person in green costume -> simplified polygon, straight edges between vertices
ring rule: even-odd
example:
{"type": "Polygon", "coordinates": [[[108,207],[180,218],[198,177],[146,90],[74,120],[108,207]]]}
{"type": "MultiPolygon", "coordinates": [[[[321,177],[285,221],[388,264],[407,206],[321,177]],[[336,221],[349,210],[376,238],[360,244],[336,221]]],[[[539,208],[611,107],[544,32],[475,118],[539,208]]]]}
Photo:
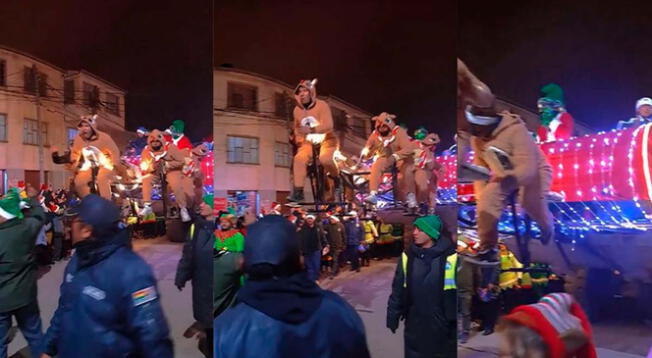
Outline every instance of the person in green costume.
{"type": "Polygon", "coordinates": [[[229,213],[223,214],[220,218],[220,228],[215,233],[213,264],[213,316],[217,317],[234,303],[236,295],[243,283],[242,268],[242,253],[244,249],[244,237],[240,231],[235,228],[235,215],[229,213]]]}

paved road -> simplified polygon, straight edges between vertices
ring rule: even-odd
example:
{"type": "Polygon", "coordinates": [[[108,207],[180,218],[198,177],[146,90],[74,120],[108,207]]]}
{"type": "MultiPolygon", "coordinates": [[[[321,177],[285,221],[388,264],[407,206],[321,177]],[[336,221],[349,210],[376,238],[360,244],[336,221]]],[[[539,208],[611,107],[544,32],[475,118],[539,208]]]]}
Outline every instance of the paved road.
{"type": "Polygon", "coordinates": [[[372,358],[403,358],[403,328],[402,323],[396,333],[392,334],[390,330],[386,328],[386,317],[387,301],[391,291],[391,284],[396,266],[396,259],[378,261],[372,261],[371,266],[362,268],[360,273],[346,271],[341,273],[335,280],[324,280],[321,286],[325,289],[329,289],[339,294],[351,304],[361,316],[365,326],[368,345],[370,349],[372,358]]]}
{"type": "MultiPolygon", "coordinates": [[[[183,338],[183,333],[194,321],[192,317],[191,284],[187,284],[185,289],[180,293],[174,285],[174,278],[177,264],[181,254],[182,244],[171,243],[163,239],[139,240],[134,242],[134,248],[153,268],[157,278],[163,308],[171,330],[171,336],[174,342],[175,357],[192,358],[203,358],[197,349],[195,340],[183,338]]],[[[51,270],[38,281],[38,295],[44,329],[48,327],[59,298],[59,287],[62,281],[64,268],[68,261],[62,261],[52,266],[51,270]]],[[[19,332],[9,346],[9,356],[13,358],[23,357],[19,354],[14,354],[26,347],[26,342],[19,332]]]]}

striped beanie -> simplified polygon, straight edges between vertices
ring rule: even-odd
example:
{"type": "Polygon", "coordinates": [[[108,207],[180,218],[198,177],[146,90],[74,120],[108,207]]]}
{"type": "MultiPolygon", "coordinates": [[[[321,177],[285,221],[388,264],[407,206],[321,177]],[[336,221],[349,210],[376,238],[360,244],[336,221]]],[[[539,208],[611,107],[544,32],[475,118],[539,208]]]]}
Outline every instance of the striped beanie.
{"type": "Polygon", "coordinates": [[[554,293],[544,296],[537,304],[525,305],[517,307],[508,315],[504,317],[504,319],[521,324],[533,330],[539,334],[549,349],[549,357],[563,357],[573,353],[579,358],[597,358],[597,354],[593,345],[591,327],[587,317],[579,304],[574,300],[572,296],[566,293],[554,293]],[[588,343],[577,352],[567,352],[561,337],[567,331],[578,330],[583,332],[587,337],[588,343]]]}

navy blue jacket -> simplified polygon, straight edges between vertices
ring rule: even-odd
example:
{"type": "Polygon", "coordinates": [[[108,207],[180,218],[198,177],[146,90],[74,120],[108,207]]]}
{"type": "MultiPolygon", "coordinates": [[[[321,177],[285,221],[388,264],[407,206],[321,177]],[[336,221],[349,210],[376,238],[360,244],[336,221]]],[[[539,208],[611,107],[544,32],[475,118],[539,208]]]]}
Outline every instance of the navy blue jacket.
{"type": "Polygon", "coordinates": [[[127,230],[122,230],[108,239],[94,240],[78,247],[75,254],[65,269],[58,307],[52,319],[44,340],[44,350],[48,355],[68,358],[83,357],[107,358],[122,357],[144,357],[169,358],[174,356],[167,323],[163,314],[156,286],[156,279],[148,264],[139,256],[130,249],[127,230]]]}
{"type": "Polygon", "coordinates": [[[319,358],[339,358],[344,357],[369,358],[363,323],[354,309],[334,292],[324,291],[320,306],[306,320],[299,323],[290,323],[275,319],[243,302],[237,304],[217,317],[214,324],[214,356],[221,358],[264,357],[269,358],[304,357],[319,358]]]}
{"type": "Polygon", "coordinates": [[[356,245],[355,246],[359,245],[363,238],[364,234],[364,230],[363,226],[359,222],[356,226],[356,220],[352,219],[348,220],[344,223],[346,234],[346,241],[348,246],[356,245]]]}

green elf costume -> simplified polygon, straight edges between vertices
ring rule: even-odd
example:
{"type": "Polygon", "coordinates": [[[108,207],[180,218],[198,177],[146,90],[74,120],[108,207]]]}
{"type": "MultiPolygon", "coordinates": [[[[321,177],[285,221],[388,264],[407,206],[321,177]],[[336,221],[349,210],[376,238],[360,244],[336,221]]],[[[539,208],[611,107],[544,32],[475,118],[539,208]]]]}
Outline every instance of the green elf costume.
{"type": "Polygon", "coordinates": [[[573,117],[566,111],[564,101],[564,94],[562,89],[558,84],[551,83],[542,87],[541,90],[543,97],[539,98],[538,102],[541,124],[537,131],[537,139],[540,143],[569,139],[573,135],[574,121],[573,117]]]}
{"type": "Polygon", "coordinates": [[[231,213],[220,216],[220,221],[227,220],[231,222],[232,228],[224,230],[220,229],[215,231],[215,237],[213,263],[213,274],[214,280],[213,285],[214,317],[216,317],[227,309],[234,303],[237,292],[244,282],[244,278],[241,266],[242,253],[244,250],[244,237],[240,231],[234,228],[235,224],[235,215],[231,213]]]}

